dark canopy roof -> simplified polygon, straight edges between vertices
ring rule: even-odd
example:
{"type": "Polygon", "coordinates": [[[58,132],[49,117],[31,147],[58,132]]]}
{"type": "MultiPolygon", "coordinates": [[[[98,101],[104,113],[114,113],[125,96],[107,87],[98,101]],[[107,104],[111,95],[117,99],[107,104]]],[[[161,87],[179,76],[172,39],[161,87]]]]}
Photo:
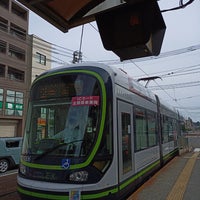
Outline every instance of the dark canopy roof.
{"type": "Polygon", "coordinates": [[[79,25],[87,23],[92,21],[95,20],[94,15],[95,13],[99,12],[103,9],[104,11],[104,9],[116,6],[117,4],[121,4],[121,1],[119,0],[112,1],[108,0],[109,1],[103,0],[18,0],[18,1],[31,10],[55,26],[59,29],[64,32],[67,32],[69,29],[79,25]],[[104,3],[102,5],[102,2],[106,2],[104,3]],[[94,9],[93,11],[91,10],[94,9]]]}
{"type": "Polygon", "coordinates": [[[62,31],[66,32],[71,28],[96,20],[103,44],[105,49],[113,51],[116,54],[123,60],[159,54],[161,47],[166,27],[158,5],[157,0],[18,0],[19,2],[62,31]]]}

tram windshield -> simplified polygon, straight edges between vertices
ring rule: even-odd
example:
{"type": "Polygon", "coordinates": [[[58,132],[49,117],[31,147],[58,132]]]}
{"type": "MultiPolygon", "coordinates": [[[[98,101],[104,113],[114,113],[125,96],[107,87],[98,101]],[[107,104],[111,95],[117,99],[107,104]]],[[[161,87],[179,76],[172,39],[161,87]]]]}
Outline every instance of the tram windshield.
{"type": "Polygon", "coordinates": [[[54,77],[48,77],[36,82],[33,87],[31,93],[31,99],[29,105],[28,116],[25,133],[24,142],[22,153],[24,155],[34,155],[35,159],[39,159],[44,156],[50,155],[56,156],[79,157],[87,157],[89,154],[98,136],[99,122],[100,124],[101,102],[100,87],[97,79],[92,76],[84,74],[69,74],[67,75],[62,75],[54,77]]]}

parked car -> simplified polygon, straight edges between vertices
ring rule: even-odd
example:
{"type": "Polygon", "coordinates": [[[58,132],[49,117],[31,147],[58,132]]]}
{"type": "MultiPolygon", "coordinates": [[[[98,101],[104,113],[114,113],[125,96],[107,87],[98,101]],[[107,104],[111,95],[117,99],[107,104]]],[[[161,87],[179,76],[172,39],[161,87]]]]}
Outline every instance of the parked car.
{"type": "Polygon", "coordinates": [[[6,137],[4,138],[0,138],[0,173],[6,172],[7,170],[16,166],[19,165],[20,157],[22,142],[22,138],[20,137],[6,137]]]}

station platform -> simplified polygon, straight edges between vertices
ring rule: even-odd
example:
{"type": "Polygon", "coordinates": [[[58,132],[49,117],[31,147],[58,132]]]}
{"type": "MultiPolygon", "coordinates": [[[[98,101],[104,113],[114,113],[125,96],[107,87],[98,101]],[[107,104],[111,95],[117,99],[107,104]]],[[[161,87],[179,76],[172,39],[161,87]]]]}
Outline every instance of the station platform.
{"type": "Polygon", "coordinates": [[[159,171],[146,182],[126,200],[200,200],[200,148],[197,148],[192,151],[176,157],[173,159],[159,171]]]}

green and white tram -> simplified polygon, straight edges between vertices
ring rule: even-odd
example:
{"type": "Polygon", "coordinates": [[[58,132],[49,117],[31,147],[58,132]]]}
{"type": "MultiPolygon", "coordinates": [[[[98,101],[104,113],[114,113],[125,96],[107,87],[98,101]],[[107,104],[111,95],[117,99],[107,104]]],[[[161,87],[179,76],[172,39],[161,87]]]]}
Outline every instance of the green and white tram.
{"type": "Polygon", "coordinates": [[[157,97],[137,83],[121,70],[97,63],[82,63],[79,64],[53,69],[42,74],[35,80],[31,88],[27,118],[20,165],[18,176],[18,192],[23,200],[44,199],[67,200],[92,199],[124,199],[144,181],[147,177],[158,169],[178,152],[177,144],[178,124],[178,114],[160,102],[157,97]]]}

